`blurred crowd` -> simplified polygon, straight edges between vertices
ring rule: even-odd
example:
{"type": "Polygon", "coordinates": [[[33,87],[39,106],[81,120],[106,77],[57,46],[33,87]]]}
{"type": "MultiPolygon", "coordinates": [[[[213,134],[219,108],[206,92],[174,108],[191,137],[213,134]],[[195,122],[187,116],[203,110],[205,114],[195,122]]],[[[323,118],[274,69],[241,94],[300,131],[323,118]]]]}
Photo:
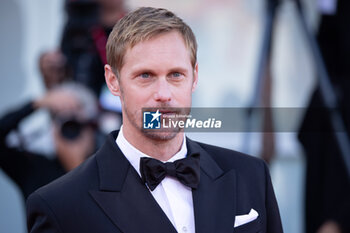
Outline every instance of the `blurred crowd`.
{"type": "Polygon", "coordinates": [[[115,97],[112,101],[106,91],[104,77],[104,66],[106,62],[106,54],[105,47],[108,36],[116,22],[125,15],[126,11],[123,0],[66,0],[65,9],[67,18],[62,35],[60,47],[50,51],[43,52],[38,59],[38,66],[45,89],[44,95],[21,105],[13,107],[0,118],[0,168],[18,185],[25,199],[38,188],[48,183],[76,167],[85,160],[87,155],[91,155],[101,144],[106,134],[118,128],[121,124],[121,109],[115,97]],[[40,136],[46,138],[52,138],[53,144],[53,154],[50,155],[30,149],[29,144],[36,140],[36,135],[22,135],[19,125],[31,115],[44,108],[49,113],[51,125],[49,131],[42,131],[40,136]]]}

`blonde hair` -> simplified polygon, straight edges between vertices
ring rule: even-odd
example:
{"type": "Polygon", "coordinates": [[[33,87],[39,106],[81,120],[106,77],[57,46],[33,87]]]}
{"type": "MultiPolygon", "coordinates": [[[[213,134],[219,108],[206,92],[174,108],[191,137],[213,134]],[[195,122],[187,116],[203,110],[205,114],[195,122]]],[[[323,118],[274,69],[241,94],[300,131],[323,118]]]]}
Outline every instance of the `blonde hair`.
{"type": "Polygon", "coordinates": [[[197,60],[197,44],[195,36],[190,27],[180,18],[173,13],[165,9],[148,7],[141,7],[122,18],[114,27],[108,39],[106,47],[106,51],[108,64],[112,67],[114,73],[118,76],[123,64],[123,60],[127,49],[131,48],[140,42],[151,39],[151,38],[160,34],[172,31],[178,31],[183,37],[186,46],[189,50],[192,67],[195,67],[197,60]]]}

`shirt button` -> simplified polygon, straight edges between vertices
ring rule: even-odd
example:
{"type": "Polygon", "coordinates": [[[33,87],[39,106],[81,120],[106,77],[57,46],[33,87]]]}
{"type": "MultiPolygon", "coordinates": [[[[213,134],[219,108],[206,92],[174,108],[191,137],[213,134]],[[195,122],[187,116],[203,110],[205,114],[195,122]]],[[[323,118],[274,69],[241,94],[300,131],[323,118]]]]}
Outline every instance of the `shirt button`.
{"type": "Polygon", "coordinates": [[[182,230],[183,232],[187,232],[187,228],[184,226],[183,225],[182,230]]]}

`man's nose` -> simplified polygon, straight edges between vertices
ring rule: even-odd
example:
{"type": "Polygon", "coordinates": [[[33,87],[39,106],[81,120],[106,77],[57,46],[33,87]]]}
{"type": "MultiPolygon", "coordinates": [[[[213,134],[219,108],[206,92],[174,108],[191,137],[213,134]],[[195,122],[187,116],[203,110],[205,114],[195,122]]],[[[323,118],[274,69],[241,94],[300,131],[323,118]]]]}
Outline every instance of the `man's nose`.
{"type": "Polygon", "coordinates": [[[171,89],[170,85],[166,79],[167,78],[159,78],[156,85],[156,90],[154,94],[154,98],[156,101],[163,102],[167,102],[171,100],[171,89]]]}

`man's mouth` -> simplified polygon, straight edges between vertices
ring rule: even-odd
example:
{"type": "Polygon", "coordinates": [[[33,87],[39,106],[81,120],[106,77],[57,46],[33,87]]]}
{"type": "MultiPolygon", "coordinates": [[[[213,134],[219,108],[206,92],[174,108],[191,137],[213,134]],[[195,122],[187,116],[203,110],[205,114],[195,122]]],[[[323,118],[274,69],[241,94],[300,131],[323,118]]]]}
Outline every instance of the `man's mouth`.
{"type": "Polygon", "coordinates": [[[171,110],[159,110],[160,113],[165,114],[175,114],[179,111],[171,110]]]}

